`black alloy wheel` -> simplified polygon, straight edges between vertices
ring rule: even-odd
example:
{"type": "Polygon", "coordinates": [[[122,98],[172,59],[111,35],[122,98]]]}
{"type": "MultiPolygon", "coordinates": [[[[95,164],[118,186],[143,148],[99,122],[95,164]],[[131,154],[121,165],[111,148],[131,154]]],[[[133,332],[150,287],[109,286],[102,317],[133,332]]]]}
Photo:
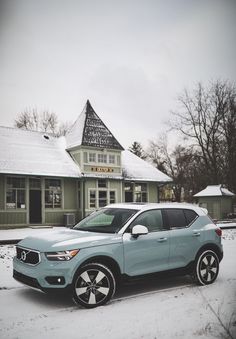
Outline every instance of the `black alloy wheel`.
{"type": "Polygon", "coordinates": [[[219,269],[219,260],[217,255],[214,251],[210,250],[207,250],[203,252],[198,256],[195,268],[195,278],[198,284],[203,285],[207,285],[213,283],[216,279],[218,275],[219,269]]]}
{"type": "Polygon", "coordinates": [[[99,263],[91,263],[82,267],[77,273],[74,280],[74,288],[73,299],[76,303],[81,305],[86,308],[93,308],[107,303],[111,299],[115,292],[116,283],[113,274],[110,269],[103,265],[99,263]]]}

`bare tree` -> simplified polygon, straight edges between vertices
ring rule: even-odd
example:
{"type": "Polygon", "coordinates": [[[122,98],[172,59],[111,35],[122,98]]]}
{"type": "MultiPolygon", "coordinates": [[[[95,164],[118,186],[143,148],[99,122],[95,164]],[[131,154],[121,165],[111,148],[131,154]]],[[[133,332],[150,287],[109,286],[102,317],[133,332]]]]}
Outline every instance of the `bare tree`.
{"type": "Polygon", "coordinates": [[[50,133],[55,136],[58,137],[62,135],[65,135],[70,128],[71,127],[71,123],[67,122],[63,123],[59,123],[57,115],[53,112],[48,112],[50,111],[45,110],[39,113],[36,108],[32,109],[26,109],[21,113],[18,116],[15,120],[15,126],[18,128],[29,130],[47,132],[45,133],[50,133]]]}
{"type": "Polygon", "coordinates": [[[163,158],[163,143],[165,143],[165,140],[161,137],[156,141],[152,140],[149,142],[149,146],[146,153],[147,154],[147,158],[155,165],[155,167],[164,173],[167,173],[168,172],[166,168],[166,160],[164,156],[163,158]]]}
{"type": "Polygon", "coordinates": [[[197,192],[205,186],[204,177],[202,172],[202,168],[203,168],[199,154],[190,147],[185,147],[181,145],[176,145],[174,149],[170,150],[168,147],[167,139],[166,137],[162,137],[155,141],[150,141],[149,146],[147,152],[148,158],[157,168],[161,170],[168,175],[173,179],[173,185],[172,187],[176,201],[181,201],[182,198],[187,201],[192,201],[193,194],[197,192]]]}
{"type": "Polygon", "coordinates": [[[172,124],[173,128],[178,129],[182,134],[193,142],[192,146],[200,152],[206,172],[208,183],[223,183],[227,184],[229,188],[236,189],[236,177],[232,175],[235,168],[236,146],[236,109],[236,90],[234,86],[225,81],[212,82],[209,87],[204,87],[200,82],[191,94],[186,89],[178,99],[180,106],[180,110],[173,113],[176,119],[172,124]]]}

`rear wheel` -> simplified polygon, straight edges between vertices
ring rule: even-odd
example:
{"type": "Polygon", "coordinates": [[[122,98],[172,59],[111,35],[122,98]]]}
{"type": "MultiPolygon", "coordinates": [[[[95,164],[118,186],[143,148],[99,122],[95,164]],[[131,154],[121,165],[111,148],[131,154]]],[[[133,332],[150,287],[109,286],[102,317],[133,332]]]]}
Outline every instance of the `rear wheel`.
{"type": "Polygon", "coordinates": [[[103,265],[99,263],[90,263],[81,268],[77,273],[74,279],[73,290],[73,299],[76,303],[81,305],[86,308],[93,308],[107,303],[111,299],[115,292],[116,283],[113,274],[110,269],[103,265]]]}
{"type": "Polygon", "coordinates": [[[219,269],[219,259],[217,255],[214,251],[210,250],[206,250],[199,255],[197,259],[194,271],[194,276],[197,283],[201,285],[207,285],[213,283],[216,279],[218,275],[219,269]]]}

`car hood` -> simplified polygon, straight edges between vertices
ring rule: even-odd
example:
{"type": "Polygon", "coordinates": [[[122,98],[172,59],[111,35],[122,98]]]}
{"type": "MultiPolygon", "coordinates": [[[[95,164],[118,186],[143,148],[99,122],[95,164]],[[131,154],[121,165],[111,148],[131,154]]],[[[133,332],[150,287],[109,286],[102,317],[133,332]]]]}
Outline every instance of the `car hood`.
{"type": "Polygon", "coordinates": [[[109,234],[90,232],[81,231],[75,230],[61,230],[57,231],[53,231],[49,233],[41,233],[40,235],[27,237],[19,242],[18,245],[27,248],[36,250],[41,252],[52,251],[68,250],[75,249],[79,249],[96,246],[112,244],[121,242],[121,236],[117,234],[109,234]]]}

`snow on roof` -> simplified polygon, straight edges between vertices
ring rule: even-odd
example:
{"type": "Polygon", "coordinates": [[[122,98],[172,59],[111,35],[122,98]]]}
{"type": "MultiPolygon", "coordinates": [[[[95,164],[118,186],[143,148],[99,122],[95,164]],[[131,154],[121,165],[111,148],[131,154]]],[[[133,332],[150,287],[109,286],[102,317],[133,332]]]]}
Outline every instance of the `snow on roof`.
{"type": "Polygon", "coordinates": [[[88,100],[82,112],[66,136],[67,144],[67,148],[71,149],[78,146],[89,146],[93,147],[100,148],[123,150],[123,148],[113,135],[100,118],[96,113],[88,100]]]}
{"type": "Polygon", "coordinates": [[[203,190],[194,195],[194,197],[199,197],[222,196],[234,196],[234,193],[231,192],[227,189],[222,187],[222,185],[209,185],[203,190]]]}
{"type": "Polygon", "coordinates": [[[172,182],[171,178],[154,167],[154,166],[143,160],[131,152],[127,150],[126,150],[122,152],[122,167],[124,179],[130,180],[141,181],[145,181],[166,182],[172,182]]]}
{"type": "Polygon", "coordinates": [[[66,135],[66,138],[67,148],[70,149],[74,147],[78,146],[82,144],[83,133],[86,116],[86,104],[82,112],[77,119],[69,131],[66,135]]]}
{"type": "MultiPolygon", "coordinates": [[[[83,177],[78,165],[74,162],[72,158],[66,150],[66,141],[65,137],[57,138],[45,133],[12,128],[8,127],[0,127],[0,173],[14,174],[50,176],[67,177],[83,177]]],[[[150,181],[157,182],[171,182],[172,179],[147,162],[141,159],[129,151],[121,151],[122,175],[109,175],[100,173],[96,174],[88,173],[84,174],[85,177],[89,177],[110,178],[120,180],[150,181]]]]}
{"type": "Polygon", "coordinates": [[[0,173],[21,174],[51,176],[74,177],[82,176],[81,175],[79,168],[74,162],[70,156],[65,150],[66,142],[64,137],[56,138],[48,134],[40,132],[30,131],[6,127],[0,127],[0,173]]]}

